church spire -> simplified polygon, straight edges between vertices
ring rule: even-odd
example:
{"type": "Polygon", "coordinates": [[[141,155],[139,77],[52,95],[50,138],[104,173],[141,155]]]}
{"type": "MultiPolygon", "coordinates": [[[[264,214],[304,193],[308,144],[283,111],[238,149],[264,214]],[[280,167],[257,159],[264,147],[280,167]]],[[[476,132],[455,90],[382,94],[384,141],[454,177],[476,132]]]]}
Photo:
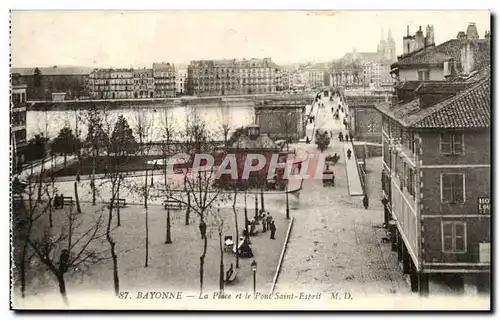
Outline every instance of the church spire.
{"type": "Polygon", "coordinates": [[[385,40],[384,35],[384,28],[381,28],[381,38],[379,39],[384,40],[385,40]]]}
{"type": "Polygon", "coordinates": [[[388,30],[388,40],[392,39],[392,35],[390,27],[388,30]]]}

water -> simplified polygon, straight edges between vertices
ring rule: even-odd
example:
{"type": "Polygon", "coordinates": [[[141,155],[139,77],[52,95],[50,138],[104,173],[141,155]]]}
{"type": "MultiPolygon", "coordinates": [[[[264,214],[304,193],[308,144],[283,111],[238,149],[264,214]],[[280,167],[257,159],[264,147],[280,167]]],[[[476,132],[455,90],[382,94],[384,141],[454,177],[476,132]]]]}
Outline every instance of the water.
{"type": "MultiPolygon", "coordinates": [[[[200,120],[205,122],[208,130],[214,135],[215,139],[223,140],[223,125],[228,124],[230,129],[229,134],[236,128],[250,124],[254,122],[255,115],[254,108],[250,106],[210,107],[198,106],[194,108],[179,106],[166,108],[143,108],[133,109],[111,110],[106,112],[105,122],[109,132],[113,130],[114,125],[119,115],[123,115],[128,122],[137,138],[137,127],[138,119],[144,119],[147,123],[151,123],[151,129],[147,139],[151,141],[160,141],[164,135],[166,118],[172,125],[174,129],[174,139],[182,139],[185,128],[186,121],[194,118],[193,111],[200,120]]],[[[74,133],[78,131],[81,138],[85,138],[87,131],[87,125],[88,111],[82,110],[75,111],[27,111],[27,138],[30,139],[36,134],[42,133],[52,139],[56,137],[61,129],[65,126],[69,126],[74,133]]]]}

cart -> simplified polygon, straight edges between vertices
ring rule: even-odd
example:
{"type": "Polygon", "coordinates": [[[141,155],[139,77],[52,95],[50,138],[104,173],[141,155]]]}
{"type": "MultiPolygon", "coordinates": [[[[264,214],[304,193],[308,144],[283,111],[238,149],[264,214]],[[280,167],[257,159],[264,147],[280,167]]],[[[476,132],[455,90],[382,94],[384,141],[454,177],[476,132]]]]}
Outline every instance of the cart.
{"type": "Polygon", "coordinates": [[[335,184],[335,176],[333,170],[329,169],[325,169],[323,172],[323,179],[322,179],[324,188],[325,187],[330,186],[334,186],[335,184]]]}

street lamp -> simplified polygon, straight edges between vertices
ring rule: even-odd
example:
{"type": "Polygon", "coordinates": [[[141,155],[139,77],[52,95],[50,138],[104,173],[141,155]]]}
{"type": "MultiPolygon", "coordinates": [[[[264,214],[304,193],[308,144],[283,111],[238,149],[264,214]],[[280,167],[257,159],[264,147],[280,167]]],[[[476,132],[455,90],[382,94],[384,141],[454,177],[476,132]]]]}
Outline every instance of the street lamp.
{"type": "Polygon", "coordinates": [[[255,260],[253,260],[252,264],[251,262],[251,267],[253,275],[253,290],[254,300],[256,297],[256,278],[257,264],[255,260]]]}

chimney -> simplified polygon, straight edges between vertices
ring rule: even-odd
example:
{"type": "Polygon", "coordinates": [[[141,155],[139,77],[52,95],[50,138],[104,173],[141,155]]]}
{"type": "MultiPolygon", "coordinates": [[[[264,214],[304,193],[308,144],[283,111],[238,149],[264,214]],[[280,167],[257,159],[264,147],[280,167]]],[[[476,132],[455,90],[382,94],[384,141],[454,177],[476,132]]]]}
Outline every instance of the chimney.
{"type": "Polygon", "coordinates": [[[462,31],[460,31],[457,35],[457,39],[461,41],[467,40],[466,39],[466,34],[462,31]]]}
{"type": "Polygon", "coordinates": [[[475,24],[474,22],[470,22],[466,32],[467,38],[467,40],[477,40],[479,39],[479,35],[475,24]]]}
{"type": "Polygon", "coordinates": [[[431,25],[427,25],[426,29],[425,46],[427,47],[433,45],[434,45],[434,33],[433,26],[431,25]]]}
{"type": "Polygon", "coordinates": [[[410,35],[409,30],[409,25],[407,25],[407,35],[403,37],[403,54],[407,54],[411,53],[414,49],[414,37],[410,35]]]}
{"type": "Polygon", "coordinates": [[[425,40],[423,34],[421,26],[420,26],[418,31],[416,32],[415,37],[415,51],[420,49],[424,48],[425,44],[425,40]]]}

